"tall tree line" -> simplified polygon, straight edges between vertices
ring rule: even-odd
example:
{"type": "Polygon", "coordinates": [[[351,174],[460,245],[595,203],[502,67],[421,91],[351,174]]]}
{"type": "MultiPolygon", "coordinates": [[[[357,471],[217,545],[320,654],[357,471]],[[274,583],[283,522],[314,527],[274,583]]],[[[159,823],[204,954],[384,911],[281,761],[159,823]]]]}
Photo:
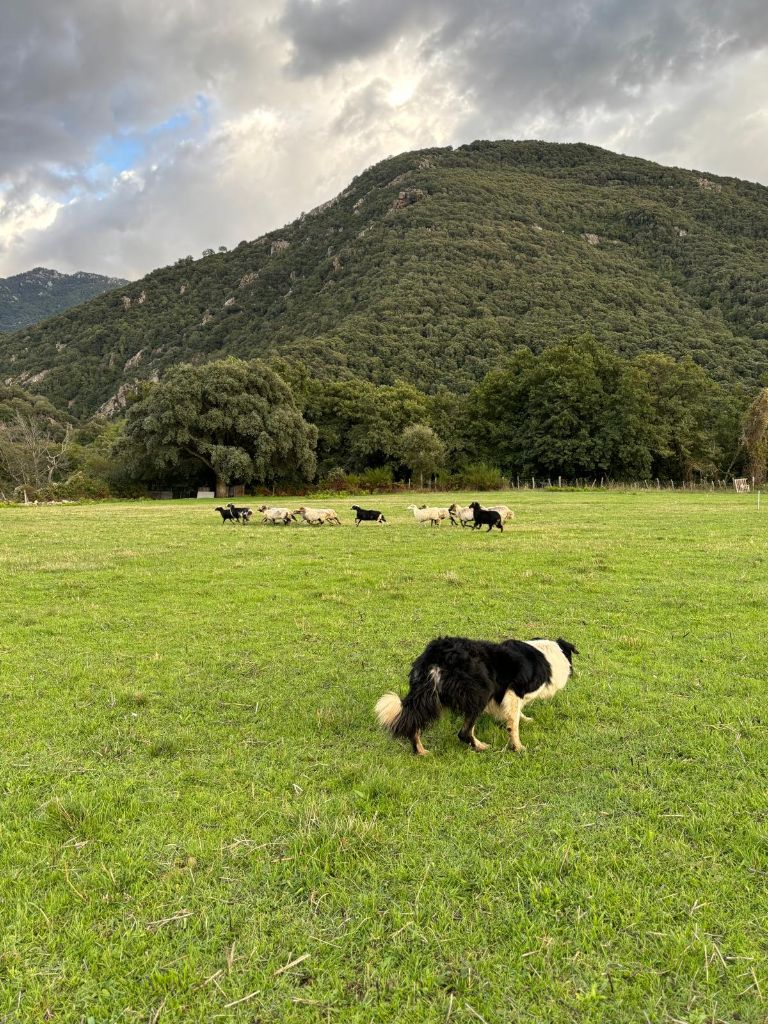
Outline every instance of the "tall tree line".
{"type": "Polygon", "coordinates": [[[537,354],[522,346],[465,395],[443,390],[429,395],[407,382],[381,386],[358,378],[332,382],[314,378],[300,362],[227,359],[172,367],[160,381],[142,384],[131,397],[123,419],[113,422],[98,418],[76,425],[46,401],[13,387],[0,393],[0,488],[7,496],[25,492],[94,496],[137,492],[157,482],[191,488],[206,483],[222,495],[230,482],[252,487],[299,488],[313,482],[333,487],[358,480],[383,486],[393,480],[411,479],[416,486],[435,479],[449,487],[464,479],[468,486],[494,486],[515,476],[573,480],[606,476],[617,481],[652,479],[696,481],[745,472],[762,482],[768,455],[768,391],[717,382],[689,357],[678,361],[657,352],[624,359],[586,334],[576,341],[554,345],[537,354]]]}

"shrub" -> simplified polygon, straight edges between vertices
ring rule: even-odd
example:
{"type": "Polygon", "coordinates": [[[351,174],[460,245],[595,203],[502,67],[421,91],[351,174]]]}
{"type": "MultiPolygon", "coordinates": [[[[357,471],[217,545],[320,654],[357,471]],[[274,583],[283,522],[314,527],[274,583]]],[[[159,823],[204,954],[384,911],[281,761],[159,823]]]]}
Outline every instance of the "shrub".
{"type": "Polygon", "coordinates": [[[76,472],[65,481],[51,484],[37,491],[34,496],[37,500],[44,501],[91,499],[104,499],[112,497],[109,485],[106,481],[88,476],[81,472],[76,472]]]}
{"type": "Polygon", "coordinates": [[[372,468],[367,469],[358,476],[358,481],[359,489],[367,493],[381,492],[385,492],[393,489],[393,475],[391,467],[387,466],[372,468]]]}
{"type": "Polygon", "coordinates": [[[332,491],[346,491],[349,489],[348,484],[348,479],[346,471],[341,467],[335,467],[329,471],[321,482],[321,486],[332,491]]]}
{"type": "Polygon", "coordinates": [[[461,470],[458,476],[464,489],[483,490],[503,490],[508,486],[508,482],[501,470],[486,463],[469,464],[461,470]]]}

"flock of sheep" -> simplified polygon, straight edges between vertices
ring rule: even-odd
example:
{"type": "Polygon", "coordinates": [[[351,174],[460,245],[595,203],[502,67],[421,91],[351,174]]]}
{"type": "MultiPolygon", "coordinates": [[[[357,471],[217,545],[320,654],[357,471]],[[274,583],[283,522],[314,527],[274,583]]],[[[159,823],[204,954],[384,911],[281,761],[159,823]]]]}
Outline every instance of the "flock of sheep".
{"type": "MultiPolygon", "coordinates": [[[[514,518],[514,512],[506,505],[485,508],[476,501],[467,506],[460,506],[455,503],[447,507],[436,507],[408,505],[418,523],[438,526],[447,518],[453,525],[469,526],[476,529],[487,525],[489,533],[494,527],[503,532],[503,523],[514,518]]],[[[311,508],[303,505],[293,511],[289,507],[270,506],[263,504],[256,509],[261,514],[263,524],[276,525],[280,523],[287,525],[300,518],[310,526],[342,525],[336,510],[325,508],[311,508]]],[[[238,507],[230,503],[225,507],[217,506],[215,510],[221,514],[223,525],[228,522],[247,525],[254,512],[248,507],[238,507]]],[[[353,505],[356,526],[365,521],[371,521],[382,525],[386,523],[386,518],[380,510],[364,509],[357,505],[353,505]]]]}

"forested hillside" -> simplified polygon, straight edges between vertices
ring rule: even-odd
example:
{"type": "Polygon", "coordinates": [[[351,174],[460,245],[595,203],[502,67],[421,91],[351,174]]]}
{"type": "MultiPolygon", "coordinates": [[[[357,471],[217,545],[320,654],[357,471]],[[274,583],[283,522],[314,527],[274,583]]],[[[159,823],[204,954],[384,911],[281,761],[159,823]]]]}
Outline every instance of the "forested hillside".
{"type": "Polygon", "coordinates": [[[0,280],[0,332],[10,332],[30,326],[42,320],[86,301],[109,290],[129,283],[125,280],[81,271],[73,274],[62,274],[55,270],[38,267],[31,270],[0,280]]]}
{"type": "Polygon", "coordinates": [[[586,332],[623,357],[656,351],[678,358],[688,354],[717,379],[755,385],[768,367],[768,188],[620,156],[592,146],[480,141],[457,149],[423,150],[384,160],[356,178],[341,195],[289,225],[229,251],[187,258],[25,331],[0,339],[0,378],[32,386],[77,417],[95,412],[124,385],[160,374],[170,365],[231,354],[301,360],[315,377],[363,377],[374,383],[411,382],[423,390],[467,391],[520,344],[535,352],[586,332]]]}

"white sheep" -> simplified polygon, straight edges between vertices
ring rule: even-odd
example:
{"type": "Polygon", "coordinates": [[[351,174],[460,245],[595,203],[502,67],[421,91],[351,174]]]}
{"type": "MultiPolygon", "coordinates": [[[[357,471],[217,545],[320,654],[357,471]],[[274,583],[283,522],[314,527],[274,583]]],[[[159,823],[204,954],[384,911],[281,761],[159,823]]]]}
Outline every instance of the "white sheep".
{"type": "MultiPolygon", "coordinates": [[[[452,525],[456,525],[455,524],[452,517],[449,508],[435,508],[435,511],[439,514],[440,522],[446,519],[450,519],[452,525]]],[[[422,505],[418,507],[423,510],[428,506],[422,505]]]]}
{"type": "Polygon", "coordinates": [[[489,511],[497,511],[500,515],[503,523],[515,517],[515,513],[507,505],[501,505],[499,506],[493,506],[489,507],[489,511]]]}
{"type": "Polygon", "coordinates": [[[473,522],[474,516],[472,508],[468,506],[459,506],[455,503],[449,507],[449,512],[451,520],[454,525],[458,522],[463,527],[473,522]]]}
{"type": "Polygon", "coordinates": [[[283,507],[270,507],[266,505],[262,505],[256,510],[263,514],[262,523],[271,523],[275,526],[279,521],[287,525],[293,520],[294,516],[290,509],[283,507]]]}
{"type": "Polygon", "coordinates": [[[439,526],[442,518],[441,513],[442,510],[436,508],[422,507],[418,507],[411,503],[407,508],[412,511],[415,518],[420,525],[422,525],[427,522],[434,526],[439,526]]]}
{"type": "Polygon", "coordinates": [[[330,525],[342,525],[336,512],[332,509],[319,509],[302,506],[299,509],[295,510],[294,515],[301,515],[304,520],[310,525],[314,525],[321,526],[326,523],[330,525]]]}

